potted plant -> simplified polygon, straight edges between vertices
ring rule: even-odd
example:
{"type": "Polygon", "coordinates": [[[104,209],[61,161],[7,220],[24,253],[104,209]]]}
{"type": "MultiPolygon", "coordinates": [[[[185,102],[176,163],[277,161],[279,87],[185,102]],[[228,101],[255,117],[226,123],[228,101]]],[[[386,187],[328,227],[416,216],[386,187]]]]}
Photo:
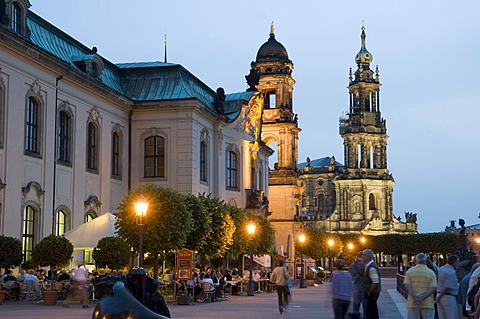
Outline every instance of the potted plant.
{"type": "MultiPolygon", "coordinates": [[[[66,264],[70,261],[73,251],[73,246],[69,240],[62,236],[51,235],[42,239],[32,250],[32,262],[37,264],[42,267],[50,267],[51,269],[66,264]]],[[[45,305],[55,305],[60,295],[60,291],[54,290],[54,286],[49,286],[50,289],[44,290],[42,295],[45,305]]]]}
{"type": "Polygon", "coordinates": [[[6,290],[3,290],[3,286],[0,286],[0,304],[3,304],[3,302],[6,296],[6,290]]]}
{"type": "Polygon", "coordinates": [[[317,272],[317,278],[319,279],[320,283],[323,283],[323,281],[326,276],[325,272],[321,270],[317,272]]]}
{"type": "Polygon", "coordinates": [[[307,272],[305,275],[306,283],[307,281],[307,286],[313,286],[315,281],[315,276],[313,272],[307,272]]]}

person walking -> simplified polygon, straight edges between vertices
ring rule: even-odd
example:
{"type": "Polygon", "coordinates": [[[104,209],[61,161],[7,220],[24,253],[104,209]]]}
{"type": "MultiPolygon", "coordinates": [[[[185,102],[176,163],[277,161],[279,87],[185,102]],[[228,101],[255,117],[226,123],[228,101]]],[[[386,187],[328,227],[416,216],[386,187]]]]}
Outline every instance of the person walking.
{"type": "Polygon", "coordinates": [[[381,281],[379,269],[374,260],[374,252],[370,249],[365,249],[362,254],[362,258],[365,263],[365,270],[363,279],[364,281],[364,291],[366,302],[366,312],[363,319],[379,319],[379,314],[378,310],[377,301],[379,297],[381,289],[381,281]]]}
{"type": "Polygon", "coordinates": [[[364,296],[363,285],[363,278],[365,270],[365,264],[362,258],[363,251],[359,251],[357,260],[350,264],[349,268],[349,272],[352,278],[353,282],[353,313],[350,314],[351,317],[360,319],[360,306],[362,306],[363,317],[365,316],[366,310],[366,304],[364,296]]]}
{"type": "Polygon", "coordinates": [[[288,300],[289,289],[287,285],[287,279],[291,279],[287,270],[284,266],[283,260],[277,260],[277,266],[272,272],[270,279],[271,282],[275,283],[278,297],[278,305],[280,314],[288,310],[289,298],[288,300]]]}
{"type": "Polygon", "coordinates": [[[334,265],[337,270],[332,274],[331,279],[332,284],[331,288],[332,296],[332,305],[335,319],[345,319],[346,314],[349,307],[350,303],[353,293],[353,284],[351,274],[347,271],[343,270],[345,263],[343,259],[336,259],[334,265]]]}
{"type": "Polygon", "coordinates": [[[437,281],[435,273],[427,267],[427,256],[423,253],[416,254],[416,265],[407,271],[404,282],[408,293],[407,310],[408,319],[434,319],[435,314],[433,293],[435,293],[437,286],[437,281]]]}
{"type": "Polygon", "coordinates": [[[438,291],[436,299],[438,306],[439,319],[459,319],[458,313],[457,299],[458,289],[458,282],[455,271],[458,265],[458,256],[454,255],[450,255],[447,260],[447,264],[441,267],[438,274],[438,291]]]}

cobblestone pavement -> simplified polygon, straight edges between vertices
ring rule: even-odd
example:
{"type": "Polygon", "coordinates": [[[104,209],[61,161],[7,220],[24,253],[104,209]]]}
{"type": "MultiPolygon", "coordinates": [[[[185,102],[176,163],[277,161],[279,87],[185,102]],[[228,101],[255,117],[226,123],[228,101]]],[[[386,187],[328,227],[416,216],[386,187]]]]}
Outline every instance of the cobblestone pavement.
{"type": "MultiPolygon", "coordinates": [[[[229,301],[210,303],[196,303],[192,305],[178,305],[168,304],[173,318],[229,319],[231,318],[252,319],[275,318],[279,316],[286,318],[314,318],[329,319],[333,318],[332,309],[329,293],[330,283],[304,289],[292,288],[293,300],[289,312],[280,316],[276,303],[276,293],[259,294],[253,297],[243,296],[235,296],[229,301]]],[[[59,318],[78,319],[90,319],[92,315],[92,309],[82,309],[80,305],[71,305],[71,309],[62,307],[60,303],[55,306],[45,306],[41,303],[37,304],[6,302],[0,306],[0,318],[11,319],[19,318],[26,319],[55,319],[59,318]]],[[[406,319],[406,307],[405,300],[395,289],[396,280],[387,278],[382,281],[383,289],[379,299],[380,318],[391,319],[406,319]]]]}

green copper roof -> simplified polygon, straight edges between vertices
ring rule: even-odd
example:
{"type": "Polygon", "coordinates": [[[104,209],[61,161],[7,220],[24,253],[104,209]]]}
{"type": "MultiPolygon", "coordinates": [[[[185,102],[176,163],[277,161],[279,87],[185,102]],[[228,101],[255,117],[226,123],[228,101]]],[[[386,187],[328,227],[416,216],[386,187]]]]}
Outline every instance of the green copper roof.
{"type": "MultiPolygon", "coordinates": [[[[65,62],[70,64],[71,68],[123,95],[135,101],[156,101],[163,100],[196,99],[200,101],[208,107],[212,109],[216,95],[214,91],[179,64],[158,62],[136,62],[115,64],[101,57],[105,67],[102,74],[101,79],[97,80],[82,71],[75,62],[91,59],[96,54],[96,50],[90,49],[29,10],[27,24],[31,34],[30,39],[33,44],[44,51],[65,62]]],[[[248,92],[244,92],[227,95],[227,101],[248,99],[252,94],[248,92]]]]}

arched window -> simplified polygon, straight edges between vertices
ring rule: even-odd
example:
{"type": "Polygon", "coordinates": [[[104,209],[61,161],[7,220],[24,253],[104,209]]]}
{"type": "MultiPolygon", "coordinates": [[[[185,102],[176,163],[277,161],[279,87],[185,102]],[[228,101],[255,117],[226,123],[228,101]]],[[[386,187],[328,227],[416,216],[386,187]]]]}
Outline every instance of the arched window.
{"type": "Polygon", "coordinates": [[[97,171],[98,169],[98,146],[99,148],[98,129],[94,122],[90,122],[88,123],[87,132],[87,169],[97,171]]]}
{"type": "Polygon", "coordinates": [[[86,213],[84,217],[84,223],[90,222],[92,220],[96,218],[97,218],[97,214],[93,211],[90,211],[86,213]]]}
{"type": "Polygon", "coordinates": [[[55,219],[55,235],[59,236],[63,234],[69,230],[69,216],[66,210],[59,210],[56,212],[55,219]]]}
{"type": "Polygon", "coordinates": [[[22,242],[23,260],[25,261],[30,260],[32,252],[36,237],[36,232],[37,212],[34,207],[29,205],[24,208],[22,226],[22,242]]]}
{"type": "Polygon", "coordinates": [[[11,27],[13,31],[17,33],[21,33],[22,31],[21,25],[22,21],[22,17],[21,15],[22,13],[20,7],[17,3],[13,2],[11,8],[11,27]]]}
{"type": "Polygon", "coordinates": [[[40,154],[40,107],[38,101],[32,97],[29,97],[26,109],[25,130],[25,152],[35,154],[40,154]]]}
{"type": "Polygon", "coordinates": [[[237,188],[239,187],[238,182],[238,173],[239,169],[238,164],[239,166],[238,159],[238,155],[235,151],[231,150],[227,152],[226,163],[226,179],[227,177],[226,184],[227,188],[237,188]]]}
{"type": "Polygon", "coordinates": [[[165,177],[165,139],[160,136],[151,136],[145,139],[144,148],[144,177],[165,177]]]}
{"type": "Polygon", "coordinates": [[[59,114],[58,137],[58,150],[57,159],[62,162],[69,163],[71,162],[71,145],[72,141],[71,136],[71,118],[69,114],[62,110],[59,114]]]}
{"type": "Polygon", "coordinates": [[[207,175],[207,144],[205,141],[201,141],[200,146],[200,181],[205,182],[209,181],[208,180],[207,175]]]}
{"type": "Polygon", "coordinates": [[[121,138],[119,133],[117,132],[113,132],[112,137],[112,176],[121,177],[121,138]]]}
{"type": "Polygon", "coordinates": [[[325,195],[323,194],[318,194],[318,211],[322,213],[326,212],[325,211],[325,195]]]}
{"type": "Polygon", "coordinates": [[[372,193],[370,193],[369,196],[369,209],[372,210],[376,210],[375,197],[376,196],[372,193]]]}

